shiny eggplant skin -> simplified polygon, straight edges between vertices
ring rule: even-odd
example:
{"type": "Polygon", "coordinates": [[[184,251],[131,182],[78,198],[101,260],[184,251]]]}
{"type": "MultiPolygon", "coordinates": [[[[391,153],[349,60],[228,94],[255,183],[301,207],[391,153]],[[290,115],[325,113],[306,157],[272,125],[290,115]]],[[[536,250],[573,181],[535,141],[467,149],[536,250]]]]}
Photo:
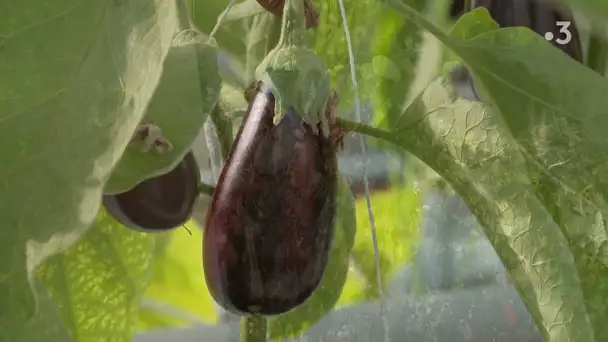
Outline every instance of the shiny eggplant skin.
{"type": "Polygon", "coordinates": [[[578,31],[572,14],[567,8],[563,7],[554,0],[470,0],[471,8],[485,7],[490,13],[496,22],[502,27],[510,27],[514,26],[527,27],[542,36],[551,31],[554,37],[562,37],[563,33],[560,32],[560,28],[557,24],[558,21],[567,21],[571,23],[568,29],[572,35],[571,41],[567,44],[562,45],[552,40],[553,45],[565,52],[577,61],[582,62],[582,48],[578,31]]]}
{"type": "Polygon", "coordinates": [[[126,192],[103,196],[103,203],[107,211],[118,221],[129,228],[146,232],[162,232],[181,227],[190,219],[199,193],[200,175],[198,165],[192,152],[188,152],[180,163],[171,171],[165,174],[145,180],[126,192]]]}
{"type": "Polygon", "coordinates": [[[333,237],[337,202],[337,172],[336,143],[332,138],[316,134],[292,108],[277,126],[273,125],[274,97],[271,91],[260,82],[220,176],[206,219],[203,242],[203,260],[206,282],[212,296],[226,310],[239,315],[277,315],[289,311],[309,298],[320,282],[327,265],[333,237]]]}

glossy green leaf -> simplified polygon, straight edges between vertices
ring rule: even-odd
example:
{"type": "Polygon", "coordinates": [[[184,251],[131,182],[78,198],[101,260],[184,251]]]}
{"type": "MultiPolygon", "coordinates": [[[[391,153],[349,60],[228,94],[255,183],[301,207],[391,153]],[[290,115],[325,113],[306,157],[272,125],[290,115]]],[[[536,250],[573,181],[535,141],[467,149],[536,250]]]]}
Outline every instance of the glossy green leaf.
{"type": "Polygon", "coordinates": [[[64,0],[51,3],[0,1],[0,143],[2,160],[0,164],[0,215],[3,227],[0,242],[0,331],[9,331],[14,327],[22,327],[25,321],[34,315],[35,299],[28,277],[31,271],[47,257],[63,250],[76,241],[94,221],[100,205],[103,185],[121,155],[143,114],[161,74],[162,63],[177,25],[174,1],[97,1],[87,2],[64,0]]]}
{"type": "MultiPolygon", "coordinates": [[[[155,236],[131,230],[123,226],[103,210],[83,238],[69,250],[50,258],[40,266],[36,273],[38,278],[47,289],[49,296],[57,306],[63,324],[55,322],[67,329],[72,341],[83,342],[94,342],[102,340],[120,342],[129,342],[133,340],[138,316],[139,302],[147,283],[152,264],[152,257],[155,245],[155,236]]],[[[38,331],[39,335],[43,335],[44,331],[38,331]]],[[[50,341],[68,341],[63,339],[50,341]]],[[[43,329],[54,329],[50,326],[43,329]]]]}
{"type": "Polygon", "coordinates": [[[328,265],[320,284],[313,294],[305,303],[291,311],[275,318],[269,320],[269,338],[283,340],[290,338],[296,338],[309,329],[326,315],[335,305],[340,297],[347,275],[349,267],[349,256],[354,243],[357,227],[355,211],[355,203],[352,192],[344,179],[340,180],[339,187],[338,208],[335,233],[328,265]]]}

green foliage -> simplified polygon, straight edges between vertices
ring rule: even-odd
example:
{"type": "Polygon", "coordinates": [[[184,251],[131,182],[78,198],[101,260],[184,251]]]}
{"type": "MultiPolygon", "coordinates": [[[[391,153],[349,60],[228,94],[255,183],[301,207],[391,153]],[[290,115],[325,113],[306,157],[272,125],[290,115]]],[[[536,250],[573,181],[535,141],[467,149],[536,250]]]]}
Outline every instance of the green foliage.
{"type": "MultiPolygon", "coordinates": [[[[273,37],[269,32],[280,29],[280,20],[264,10],[255,0],[246,0],[235,5],[232,10],[226,17],[224,23],[217,32],[216,39],[225,61],[226,67],[222,76],[223,81],[235,87],[240,87],[241,92],[255,80],[255,70],[268,52],[276,43],[277,37],[273,37]]],[[[192,20],[196,27],[203,32],[210,33],[214,26],[218,15],[223,11],[230,1],[226,0],[189,0],[192,11],[192,20]]]]}
{"type": "Polygon", "coordinates": [[[0,216],[3,228],[0,234],[0,328],[6,340],[14,340],[10,332],[25,326],[35,316],[37,288],[31,282],[33,270],[48,257],[66,249],[84,234],[94,221],[100,206],[102,189],[143,114],[161,75],[162,63],[177,25],[173,1],[105,1],[79,2],[66,0],[49,3],[28,3],[2,0],[0,4],[0,153],[0,216]]]}
{"type": "MultiPolygon", "coordinates": [[[[607,339],[608,332],[605,328],[606,311],[599,308],[597,303],[606,303],[607,272],[603,261],[607,256],[602,246],[608,238],[602,219],[606,204],[604,160],[606,156],[600,133],[607,124],[603,111],[608,85],[605,79],[571,59],[528,29],[516,28],[493,30],[467,38],[447,36],[411,9],[395,1],[385,0],[390,6],[413,19],[431,32],[456,54],[472,69],[490,103],[486,106],[452,98],[439,81],[432,85],[404,115],[403,124],[379,135],[407,149],[441,174],[467,202],[484,228],[546,340],[551,341],[573,340],[600,341],[607,339]],[[418,132],[414,137],[406,132],[418,132]],[[426,107],[421,116],[420,106],[426,107]]],[[[482,9],[465,16],[458,25],[479,28],[478,20],[487,21],[482,27],[492,28],[487,11],[482,9]]]]}
{"type": "MultiPolygon", "coordinates": [[[[188,150],[200,127],[218,101],[220,82],[225,85],[222,107],[234,112],[245,105],[239,96],[255,75],[255,69],[275,43],[278,19],[262,10],[255,0],[238,2],[217,35],[217,46],[173,39],[184,25],[178,0],[81,2],[62,0],[50,4],[0,0],[0,180],[0,216],[4,228],[0,236],[0,341],[131,341],[138,319],[141,330],[216,321],[218,315],[204,283],[201,267],[201,231],[191,225],[192,237],[184,229],[157,236],[130,231],[99,210],[102,190],[114,171],[108,191],[125,190],[144,178],[166,171],[188,150]],[[176,149],[166,156],[146,156],[126,146],[141,118],[155,120],[176,149]]],[[[374,113],[372,119],[381,129],[360,129],[415,155],[449,182],[470,207],[497,251],[546,341],[607,341],[608,254],[605,247],[608,236],[604,216],[608,211],[607,146],[605,140],[608,82],[572,59],[526,28],[499,29],[483,9],[465,15],[449,33],[422,14],[426,2],[415,0],[346,0],[362,102],[374,113]],[[432,34],[473,72],[485,105],[455,98],[447,81],[438,78],[403,110],[418,72],[419,46],[423,29],[432,34]]],[[[376,297],[375,265],[365,202],[357,201],[354,217],[351,194],[343,195],[336,240],[322,286],[306,304],[283,316],[270,320],[269,333],[278,339],[300,335],[335,307],[376,297]]],[[[418,240],[419,198],[410,187],[372,196],[378,226],[382,278],[385,282],[408,261],[418,240]]],[[[318,28],[308,32],[310,44],[327,69],[332,86],[341,94],[340,114],[345,117],[352,111],[353,99],[346,44],[337,1],[314,1],[321,15],[318,28]]],[[[188,2],[194,24],[208,34],[229,0],[193,0],[188,2]]],[[[570,4],[600,23],[608,19],[608,1],[570,0],[570,4]]],[[[288,78],[295,90],[300,79],[288,78]]]]}
{"type": "MultiPolygon", "coordinates": [[[[407,100],[408,92],[415,77],[416,67],[420,52],[419,48],[422,42],[422,31],[409,20],[397,13],[388,9],[383,9],[379,16],[381,25],[377,32],[375,54],[372,61],[373,74],[379,79],[374,91],[374,98],[376,106],[374,116],[374,124],[380,128],[390,128],[399,116],[407,100]]],[[[426,6],[426,1],[417,0],[411,5],[418,10],[424,10],[426,6]]]]}
{"type": "Polygon", "coordinates": [[[146,179],[164,174],[173,169],[190,149],[203,124],[213,109],[218,103],[221,85],[218,67],[216,43],[202,34],[191,31],[182,31],[173,39],[171,47],[163,63],[164,71],[148,107],[142,122],[151,122],[160,128],[164,137],[171,143],[173,149],[160,155],[152,151],[144,151],[135,145],[127,148],[107,183],[104,193],[118,193],[126,191],[146,179]]]}
{"type": "MultiPolygon", "coordinates": [[[[384,286],[410,259],[419,241],[420,201],[418,194],[411,186],[403,189],[396,188],[388,192],[375,194],[372,203],[378,229],[378,244],[380,253],[381,277],[384,286]]],[[[351,257],[355,266],[364,280],[364,292],[355,295],[361,300],[369,300],[378,298],[378,289],[376,277],[376,269],[372,234],[365,201],[359,201],[357,205],[357,235],[351,257]]]]}
{"type": "MultiPolygon", "coordinates": [[[[62,321],[55,323],[67,329],[72,341],[131,341],[137,326],[139,303],[151,269],[156,237],[127,229],[103,210],[84,237],[66,252],[51,257],[38,268],[36,274],[41,282],[47,287],[49,298],[56,303],[62,321]]],[[[44,330],[37,333],[44,335],[44,330]]]]}

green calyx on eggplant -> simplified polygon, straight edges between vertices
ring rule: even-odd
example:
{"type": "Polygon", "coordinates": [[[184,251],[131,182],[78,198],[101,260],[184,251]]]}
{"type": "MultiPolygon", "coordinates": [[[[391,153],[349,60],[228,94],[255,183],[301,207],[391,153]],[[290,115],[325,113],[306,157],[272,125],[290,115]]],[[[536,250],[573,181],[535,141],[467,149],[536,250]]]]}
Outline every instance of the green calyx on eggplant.
{"type": "Polygon", "coordinates": [[[145,232],[165,232],[182,226],[191,218],[199,192],[200,178],[199,167],[191,150],[183,158],[174,169],[162,175],[147,179],[138,184],[133,188],[125,192],[115,194],[103,195],[103,204],[108,212],[118,221],[126,227],[145,232]]]}
{"type": "MultiPolygon", "coordinates": [[[[210,205],[204,227],[203,250],[204,273],[209,291],[218,304],[230,312],[241,315],[277,315],[287,312],[306,301],[319,285],[328,263],[334,232],[337,206],[338,174],[336,153],[339,137],[319,134],[320,122],[315,129],[290,107],[279,124],[275,124],[275,98],[271,87],[259,82],[220,177],[210,205]]],[[[334,93],[326,109],[327,120],[332,123],[339,97],[334,93]]]]}
{"type": "Polygon", "coordinates": [[[325,112],[331,96],[330,76],[321,59],[308,45],[305,23],[305,8],[303,0],[285,0],[282,23],[281,32],[277,46],[272,50],[268,54],[256,69],[256,80],[262,81],[265,85],[271,89],[275,100],[274,116],[273,121],[276,126],[292,110],[300,116],[302,120],[310,126],[315,133],[319,132],[327,137],[330,135],[329,124],[325,112]]]}
{"type": "MultiPolygon", "coordinates": [[[[564,25],[558,25],[559,22],[569,22],[567,29],[570,35],[570,41],[565,44],[558,43],[556,39],[551,40],[551,43],[577,61],[582,63],[582,48],[576,23],[570,10],[550,0],[469,0],[470,8],[464,8],[464,13],[479,7],[485,7],[500,27],[527,27],[543,37],[549,32],[556,38],[564,36],[564,25]]],[[[475,87],[474,76],[465,66],[457,66],[450,71],[450,80],[456,92],[464,98],[474,101],[481,101],[479,94],[475,87]]],[[[458,5],[464,6],[465,1],[454,1],[452,13],[459,12],[458,5]]]]}

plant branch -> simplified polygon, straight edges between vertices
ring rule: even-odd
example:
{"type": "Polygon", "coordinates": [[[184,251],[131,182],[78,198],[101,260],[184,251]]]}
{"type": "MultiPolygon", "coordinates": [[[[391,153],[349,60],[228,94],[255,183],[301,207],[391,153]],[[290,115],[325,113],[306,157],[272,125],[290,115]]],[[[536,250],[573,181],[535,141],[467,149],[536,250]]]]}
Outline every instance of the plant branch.
{"type": "Polygon", "coordinates": [[[211,196],[212,196],[215,190],[215,187],[211,185],[204,183],[200,183],[198,188],[199,192],[199,193],[204,194],[211,196]]]}
{"type": "Polygon", "coordinates": [[[233,130],[232,123],[229,117],[225,115],[223,110],[219,103],[218,103],[210,115],[211,120],[215,126],[217,135],[219,140],[222,160],[226,159],[229,153],[232,146],[233,140],[233,130]]]}
{"type": "Polygon", "coordinates": [[[266,318],[262,316],[249,316],[241,318],[241,342],[266,342],[267,332],[267,325],[266,318]]]}
{"type": "Polygon", "coordinates": [[[220,28],[223,21],[226,16],[230,11],[237,1],[235,0],[231,0],[231,1],[225,9],[218,17],[216,23],[216,24],[209,35],[210,40],[211,39],[215,39],[214,38],[220,28]]]}
{"type": "Polygon", "coordinates": [[[392,140],[387,139],[389,132],[378,128],[357,122],[348,120],[341,118],[336,118],[336,125],[344,131],[347,132],[355,132],[375,137],[389,142],[394,143],[392,140]]]}

